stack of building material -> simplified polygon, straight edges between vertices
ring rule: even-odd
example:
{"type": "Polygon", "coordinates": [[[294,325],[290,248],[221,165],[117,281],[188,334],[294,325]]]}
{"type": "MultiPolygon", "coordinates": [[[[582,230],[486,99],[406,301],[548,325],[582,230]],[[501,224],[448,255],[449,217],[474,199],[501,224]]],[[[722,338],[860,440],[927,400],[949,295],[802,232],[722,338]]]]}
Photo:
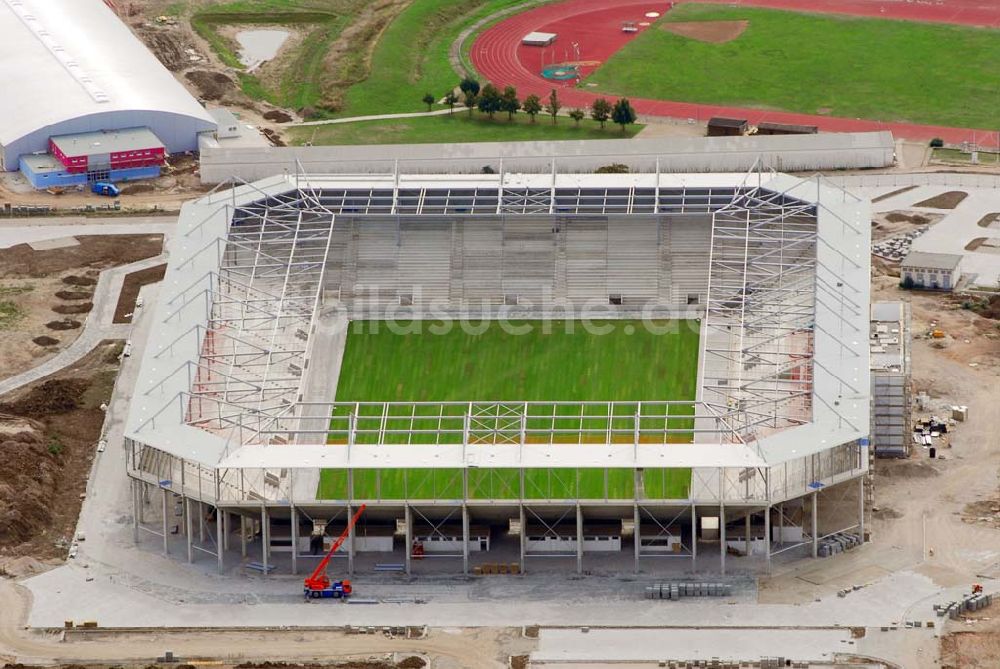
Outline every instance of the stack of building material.
{"type": "Polygon", "coordinates": [[[683,597],[729,596],[732,590],[730,584],[706,582],[668,582],[645,587],[646,599],[662,599],[677,600],[683,597]]]}
{"type": "Polygon", "coordinates": [[[989,606],[992,602],[993,595],[981,592],[968,594],[958,601],[952,601],[945,605],[934,604],[934,609],[938,616],[942,617],[946,615],[951,619],[956,619],[963,613],[970,611],[977,611],[989,606]]]}
{"type": "Polygon", "coordinates": [[[822,539],[818,545],[818,555],[821,557],[829,557],[851,549],[861,544],[861,540],[858,535],[846,533],[838,533],[822,539]]]}

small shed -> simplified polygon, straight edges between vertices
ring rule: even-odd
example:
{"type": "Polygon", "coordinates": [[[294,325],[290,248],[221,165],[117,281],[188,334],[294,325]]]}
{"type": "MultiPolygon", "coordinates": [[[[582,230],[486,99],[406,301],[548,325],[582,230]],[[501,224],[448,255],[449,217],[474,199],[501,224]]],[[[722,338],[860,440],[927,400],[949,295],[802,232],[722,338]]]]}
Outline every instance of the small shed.
{"type": "Polygon", "coordinates": [[[529,46],[547,46],[553,43],[557,37],[556,33],[539,32],[535,31],[527,34],[522,39],[522,44],[529,46]]]}
{"type": "Polygon", "coordinates": [[[915,251],[911,251],[903,260],[900,266],[901,276],[904,285],[909,284],[916,288],[949,291],[953,289],[960,279],[961,255],[915,251]]]}
{"type": "Polygon", "coordinates": [[[723,117],[713,117],[708,121],[707,132],[708,136],[741,136],[746,135],[749,127],[747,119],[739,119],[723,117]]]}
{"type": "Polygon", "coordinates": [[[814,125],[789,124],[768,122],[761,122],[758,126],[756,135],[791,135],[814,134],[818,134],[818,127],[814,125]]]}

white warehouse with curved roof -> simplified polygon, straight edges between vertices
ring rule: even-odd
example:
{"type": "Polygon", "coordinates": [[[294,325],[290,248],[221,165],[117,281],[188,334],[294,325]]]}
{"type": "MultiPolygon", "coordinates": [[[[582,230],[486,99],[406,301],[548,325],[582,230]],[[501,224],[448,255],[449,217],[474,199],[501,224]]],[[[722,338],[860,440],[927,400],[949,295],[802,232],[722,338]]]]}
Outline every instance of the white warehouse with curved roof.
{"type": "Polygon", "coordinates": [[[0,100],[0,169],[15,171],[22,155],[46,151],[51,136],[139,127],[150,128],[171,153],[197,149],[199,133],[216,129],[216,122],[102,0],[0,0],[0,80],[5,88],[0,100]]]}

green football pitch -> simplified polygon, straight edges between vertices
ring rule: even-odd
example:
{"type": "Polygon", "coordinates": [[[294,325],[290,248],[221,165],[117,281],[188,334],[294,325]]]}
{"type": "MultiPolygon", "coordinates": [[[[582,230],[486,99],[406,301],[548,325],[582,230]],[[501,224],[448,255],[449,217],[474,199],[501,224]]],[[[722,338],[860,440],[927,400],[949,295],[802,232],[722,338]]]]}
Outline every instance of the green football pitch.
{"type": "MultiPolygon", "coordinates": [[[[995,128],[1000,97],[1000,31],[961,26],[812,14],[775,10],[685,3],[674,8],[662,19],[608,59],[585,83],[586,88],[610,94],[709,104],[720,104],[886,121],[903,121],[961,127],[995,128]],[[665,28],[672,24],[702,21],[747,21],[744,32],[730,41],[714,43],[672,33],[665,28]]],[[[700,29],[688,23],[684,34],[700,29]]]]}
{"type": "MultiPolygon", "coordinates": [[[[350,325],[337,393],[336,402],[424,402],[513,401],[551,402],[610,401],[625,403],[616,410],[616,415],[632,415],[628,402],[656,400],[691,400],[695,398],[699,334],[691,321],[593,321],[589,331],[581,321],[511,321],[507,328],[494,321],[472,324],[471,330],[449,322],[396,322],[393,328],[380,321],[355,321],[350,325]]],[[[637,493],[633,469],[544,468],[525,470],[523,496],[527,499],[631,499],[637,493]]],[[[462,499],[461,469],[386,469],[354,471],[354,499],[462,499]]],[[[518,469],[481,468],[469,470],[469,499],[519,499],[521,483],[518,469]]],[[[686,498],[690,481],[689,469],[646,469],[640,481],[644,499],[686,498]]],[[[348,498],[346,470],[323,470],[318,495],[322,500],[348,498]]],[[[528,428],[551,426],[553,413],[576,425],[580,409],[540,404],[528,418],[528,428]]],[[[440,424],[439,407],[432,407],[426,417],[407,418],[387,427],[433,429],[440,424]]],[[[378,407],[361,407],[357,444],[366,442],[364,430],[385,422],[378,407]]],[[[446,436],[398,435],[401,443],[457,443],[463,438],[460,433],[446,436]]],[[[688,429],[692,407],[671,407],[670,428],[688,429]]],[[[607,428],[606,405],[600,405],[586,419],[588,428],[607,428]]],[[[344,421],[331,421],[330,443],[345,443],[344,421]]],[[[342,404],[333,415],[343,417],[352,407],[342,404]]],[[[673,441],[690,441],[690,434],[671,435],[673,441]]],[[[456,417],[464,411],[464,406],[454,407],[456,417]]]]}

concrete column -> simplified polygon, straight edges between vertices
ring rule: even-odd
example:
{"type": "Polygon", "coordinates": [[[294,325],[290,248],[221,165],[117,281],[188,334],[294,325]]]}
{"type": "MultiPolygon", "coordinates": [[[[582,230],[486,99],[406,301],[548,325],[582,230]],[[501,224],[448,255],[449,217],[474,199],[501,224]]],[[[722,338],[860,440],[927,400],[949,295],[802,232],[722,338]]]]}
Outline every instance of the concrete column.
{"type": "Polygon", "coordinates": [[[263,567],[263,573],[265,577],[268,576],[269,558],[269,541],[270,537],[269,516],[266,506],[261,506],[261,560],[263,567]]]}
{"type": "Polygon", "coordinates": [[[751,517],[752,515],[749,508],[746,513],[745,524],[745,552],[746,556],[750,557],[751,533],[751,517]]]}
{"type": "Polygon", "coordinates": [[[576,570],[578,574],[582,574],[583,568],[583,527],[582,510],[579,504],[576,505],[576,526],[577,548],[577,565],[576,570]]]}
{"type": "Polygon", "coordinates": [[[640,568],[641,538],[641,521],[640,512],[638,504],[634,504],[634,570],[637,574],[640,568]]]}
{"type": "Polygon", "coordinates": [[[294,506],[290,506],[290,520],[291,542],[291,573],[294,575],[298,574],[297,568],[298,536],[299,532],[298,521],[298,513],[294,506]]]}
{"type": "MultiPolygon", "coordinates": [[[[355,527],[353,526],[349,529],[348,536],[348,574],[353,578],[355,566],[355,555],[356,551],[355,546],[355,538],[356,534],[355,527]]],[[[349,503],[347,509],[347,515],[348,523],[353,516],[354,510],[349,503]]]]}
{"type": "Polygon", "coordinates": [[[858,478],[859,484],[859,506],[858,510],[859,516],[859,535],[862,544],[864,543],[865,529],[864,514],[865,502],[864,475],[858,478]]]}
{"type": "Polygon", "coordinates": [[[818,557],[818,491],[815,491],[812,496],[812,531],[812,556],[814,559],[818,557]]]}
{"type": "Polygon", "coordinates": [[[138,521],[140,525],[145,522],[145,505],[147,498],[147,490],[145,482],[136,480],[137,487],[138,505],[138,521]]]}
{"type": "Polygon", "coordinates": [[[769,504],[765,509],[764,513],[765,553],[766,572],[769,574],[771,570],[771,507],[769,504]]]}
{"type": "Polygon", "coordinates": [[[468,576],[469,572],[470,545],[469,547],[470,535],[470,520],[467,505],[463,503],[462,510],[463,551],[463,574],[468,576]]]}
{"type": "Polygon", "coordinates": [[[697,546],[698,536],[697,517],[696,506],[692,503],[691,510],[692,540],[691,548],[692,556],[692,571],[697,571],[697,546]]]}
{"type": "Polygon", "coordinates": [[[409,505],[405,505],[404,510],[405,536],[405,573],[409,576],[411,573],[413,533],[412,522],[412,513],[409,505]]]}
{"type": "Polygon", "coordinates": [[[216,537],[217,563],[218,571],[221,575],[224,571],[224,552],[226,548],[225,543],[224,519],[227,514],[216,506],[216,537]]]}
{"type": "Polygon", "coordinates": [[[135,479],[130,479],[130,485],[132,497],[133,517],[133,540],[137,545],[139,542],[140,512],[141,502],[139,498],[139,494],[137,482],[135,479]]]}
{"type": "Polygon", "coordinates": [[[778,507],[778,527],[779,543],[783,548],[784,540],[783,528],[784,526],[784,515],[783,511],[784,507],[784,503],[780,503],[778,507]]]}
{"type": "Polygon", "coordinates": [[[241,549],[241,554],[242,558],[246,558],[248,553],[247,549],[246,524],[246,517],[240,513],[240,527],[241,549]]]}
{"type": "Polygon", "coordinates": [[[166,488],[161,488],[162,496],[162,529],[163,549],[164,555],[169,554],[168,541],[168,494],[169,494],[166,488]]]}
{"type": "Polygon", "coordinates": [[[222,546],[224,550],[229,550],[230,546],[231,520],[230,513],[227,511],[222,511],[221,508],[218,512],[219,517],[216,521],[220,523],[222,531],[222,546]]]}
{"type": "Polygon", "coordinates": [[[185,529],[185,533],[187,553],[187,561],[192,564],[193,561],[193,534],[191,508],[192,504],[191,500],[187,497],[183,498],[185,529]]]}
{"type": "Polygon", "coordinates": [[[197,503],[197,508],[199,516],[199,542],[203,545],[205,541],[206,528],[205,517],[205,506],[203,502],[199,501],[197,503]]]}
{"type": "Polygon", "coordinates": [[[520,568],[522,574],[526,573],[526,529],[524,508],[523,503],[519,506],[520,528],[521,526],[520,539],[520,568]]]}
{"type": "Polygon", "coordinates": [[[726,555],[727,551],[726,540],[726,514],[724,501],[720,500],[719,515],[720,547],[720,573],[724,576],[726,572],[726,555]]]}

